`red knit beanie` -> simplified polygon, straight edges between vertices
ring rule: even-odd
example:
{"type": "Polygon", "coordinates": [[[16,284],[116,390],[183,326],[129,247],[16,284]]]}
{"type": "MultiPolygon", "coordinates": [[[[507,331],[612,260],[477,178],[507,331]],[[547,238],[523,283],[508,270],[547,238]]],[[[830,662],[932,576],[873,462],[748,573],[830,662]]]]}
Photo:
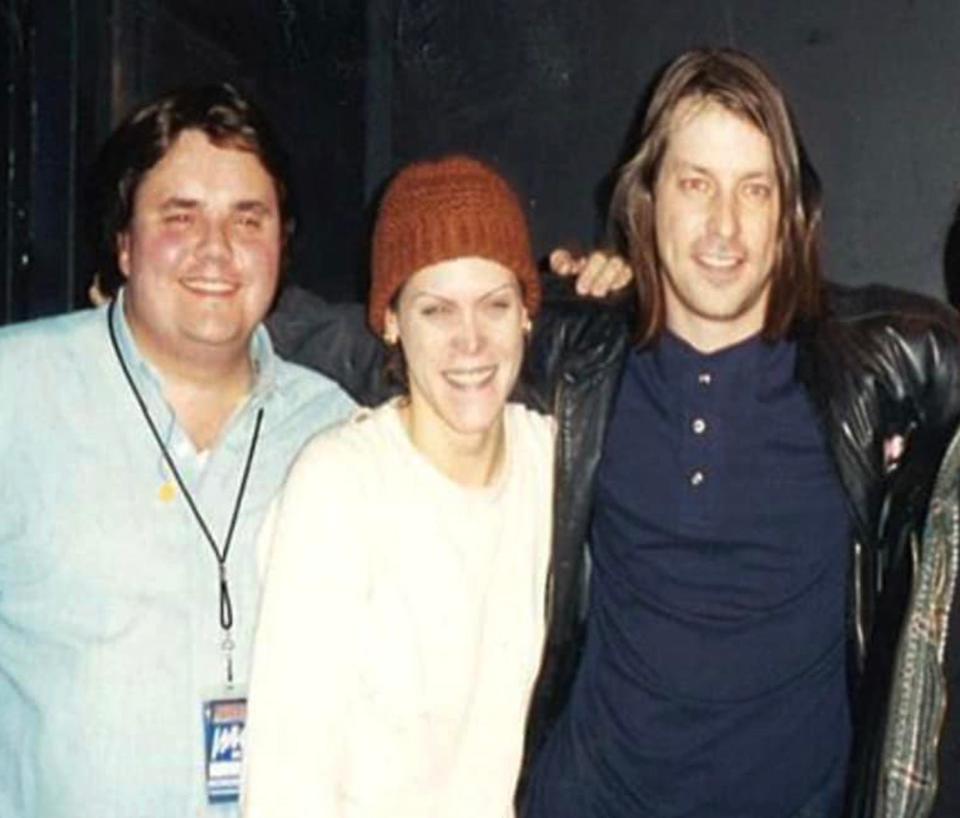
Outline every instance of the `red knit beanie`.
{"type": "Polygon", "coordinates": [[[386,310],[397,293],[413,274],[432,264],[457,258],[475,256],[495,261],[513,271],[520,282],[525,307],[531,317],[537,312],[541,298],[540,285],[523,210],[515,193],[501,176],[480,161],[466,156],[452,156],[436,161],[416,163],[406,167],[391,182],[381,202],[373,235],[371,284],[368,311],[370,325],[379,336],[383,334],[386,310]]]}

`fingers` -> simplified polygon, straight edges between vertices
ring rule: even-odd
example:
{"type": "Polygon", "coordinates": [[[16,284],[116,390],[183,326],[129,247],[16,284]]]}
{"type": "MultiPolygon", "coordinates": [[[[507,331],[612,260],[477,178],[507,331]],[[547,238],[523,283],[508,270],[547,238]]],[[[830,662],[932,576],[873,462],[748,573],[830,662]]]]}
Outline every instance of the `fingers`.
{"type": "Polygon", "coordinates": [[[89,301],[94,307],[98,307],[110,301],[110,297],[102,291],[100,287],[99,274],[96,274],[88,289],[87,293],[89,301]]]}
{"type": "Polygon", "coordinates": [[[611,258],[611,262],[613,266],[611,270],[610,287],[611,291],[619,290],[624,288],[631,284],[634,280],[634,275],[632,267],[623,257],[618,255],[611,258]]]}
{"type": "Polygon", "coordinates": [[[628,285],[633,279],[632,271],[621,256],[594,251],[583,263],[577,278],[576,289],[579,294],[595,297],[604,297],[628,285]]]}
{"type": "Polygon", "coordinates": [[[588,255],[575,254],[566,249],[559,248],[550,253],[549,260],[550,266],[554,273],[563,276],[576,277],[576,291],[581,295],[601,298],[629,285],[633,279],[632,269],[621,256],[599,251],[594,251],[588,255]]]}
{"type": "Polygon", "coordinates": [[[549,254],[549,260],[550,266],[553,272],[562,276],[574,276],[579,275],[586,263],[586,259],[580,254],[575,255],[567,249],[559,248],[549,254]]]}
{"type": "Polygon", "coordinates": [[[906,443],[904,437],[900,435],[894,435],[884,440],[883,446],[884,460],[884,470],[888,473],[896,470],[901,460],[906,448],[906,443]]]}

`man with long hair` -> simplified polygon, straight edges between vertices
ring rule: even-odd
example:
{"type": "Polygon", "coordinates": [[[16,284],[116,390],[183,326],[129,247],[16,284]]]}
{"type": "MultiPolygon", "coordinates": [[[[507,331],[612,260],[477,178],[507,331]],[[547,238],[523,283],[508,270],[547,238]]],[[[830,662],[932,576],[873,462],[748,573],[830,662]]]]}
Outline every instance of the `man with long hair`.
{"type": "MultiPolygon", "coordinates": [[[[595,395],[615,394],[610,410],[596,397],[593,416],[605,426],[581,485],[594,498],[589,527],[591,570],[586,572],[584,547],[566,543],[552,589],[547,654],[530,721],[528,752],[533,761],[523,800],[526,818],[673,816],[692,818],[836,818],[847,808],[852,815],[926,815],[935,796],[937,738],[945,701],[942,662],[957,556],[957,456],[944,456],[960,415],[960,349],[957,320],[949,310],[922,297],[877,287],[854,291],[824,285],[819,266],[820,190],[780,89],[752,58],[730,50],[694,50],[671,62],[654,89],[636,150],[620,171],[610,217],[637,276],[633,344],[622,359],[592,376],[595,395]],[[575,615],[585,609],[585,638],[575,615]]],[[[583,509],[559,533],[588,529],[583,509]]]]}

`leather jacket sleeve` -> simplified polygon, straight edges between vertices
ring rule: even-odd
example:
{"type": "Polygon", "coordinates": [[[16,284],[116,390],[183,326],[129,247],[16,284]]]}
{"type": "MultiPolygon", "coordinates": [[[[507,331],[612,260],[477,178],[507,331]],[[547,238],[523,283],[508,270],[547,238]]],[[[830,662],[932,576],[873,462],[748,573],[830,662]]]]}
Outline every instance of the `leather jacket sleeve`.
{"type": "Polygon", "coordinates": [[[288,285],[282,292],[275,308],[266,321],[276,350],[283,358],[320,372],[336,381],[361,405],[374,406],[391,397],[397,390],[384,375],[384,345],[368,328],[364,308],[358,303],[333,303],[295,285],[288,285]]]}
{"type": "Polygon", "coordinates": [[[887,709],[904,623],[913,593],[915,568],[935,479],[945,450],[960,419],[960,320],[950,308],[922,296],[876,286],[857,289],[834,288],[831,292],[831,314],[812,336],[803,376],[824,417],[826,430],[854,513],[857,543],[851,573],[851,628],[856,642],[854,676],[856,737],[847,812],[852,815],[872,814],[887,727],[887,709]],[[904,438],[903,455],[894,463],[884,462],[884,442],[895,435],[904,438]]]}
{"type": "Polygon", "coordinates": [[[825,406],[828,428],[839,467],[856,513],[859,537],[865,546],[889,547],[893,527],[912,521],[916,529],[921,527],[936,470],[960,417],[960,320],[953,310],[927,297],[879,286],[854,289],[834,288],[831,293],[833,316],[825,322],[817,340],[819,364],[810,390],[825,406]],[[897,434],[904,439],[904,454],[895,465],[884,463],[884,442],[897,434]]]}

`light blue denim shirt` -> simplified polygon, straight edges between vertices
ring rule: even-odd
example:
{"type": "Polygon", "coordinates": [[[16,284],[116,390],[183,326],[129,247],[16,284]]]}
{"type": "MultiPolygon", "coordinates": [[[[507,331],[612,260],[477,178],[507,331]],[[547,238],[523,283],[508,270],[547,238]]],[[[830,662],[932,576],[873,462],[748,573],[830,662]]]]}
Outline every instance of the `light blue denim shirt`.
{"type": "MultiPolygon", "coordinates": [[[[219,623],[217,562],[182,496],[172,486],[166,465],[124,378],[109,341],[106,309],[96,309],[0,329],[0,816],[6,818],[180,818],[236,815],[236,805],[206,806],[202,704],[226,679],[219,623]]],[[[235,674],[240,685],[247,679],[258,598],[256,540],[261,521],[296,452],[307,438],[351,413],[353,401],[331,380],[276,358],[265,330],[259,327],[250,345],[258,376],[250,399],[233,415],[215,448],[200,457],[165,402],[158,374],[138,353],[120,308],[114,317],[118,340],[132,375],[186,483],[220,547],[229,524],[258,409],[264,409],[261,431],[227,567],[235,615],[235,674]]]]}

